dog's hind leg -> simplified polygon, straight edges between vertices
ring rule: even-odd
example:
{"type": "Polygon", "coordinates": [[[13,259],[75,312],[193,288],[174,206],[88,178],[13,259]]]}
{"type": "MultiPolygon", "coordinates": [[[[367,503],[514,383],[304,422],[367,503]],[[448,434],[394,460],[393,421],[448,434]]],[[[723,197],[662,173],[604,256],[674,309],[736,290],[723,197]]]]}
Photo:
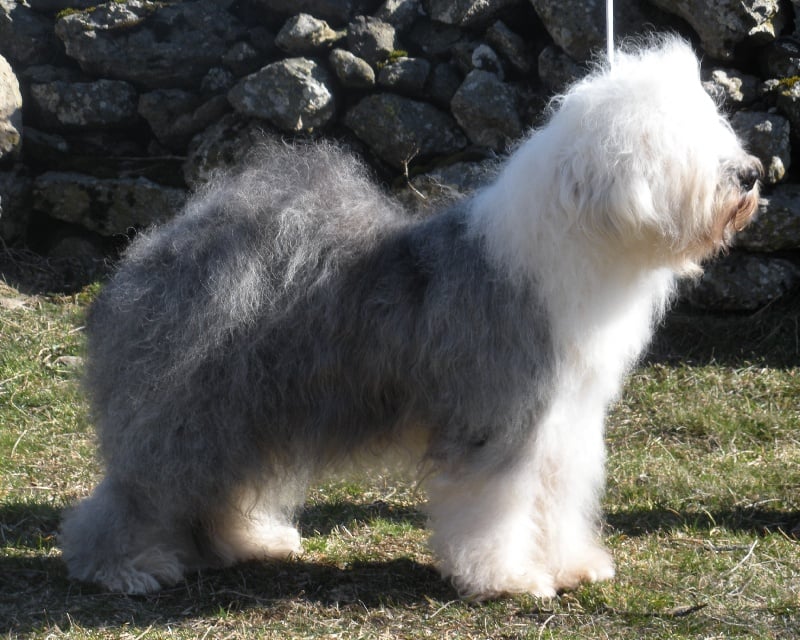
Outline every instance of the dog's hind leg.
{"type": "Polygon", "coordinates": [[[196,563],[196,551],[190,526],[159,513],[146,497],[132,494],[124,485],[109,476],[100,484],[92,495],[68,511],[63,518],[60,536],[64,559],[71,577],[84,581],[97,583],[112,591],[136,594],[152,592],[180,580],[187,566],[196,563]]]}

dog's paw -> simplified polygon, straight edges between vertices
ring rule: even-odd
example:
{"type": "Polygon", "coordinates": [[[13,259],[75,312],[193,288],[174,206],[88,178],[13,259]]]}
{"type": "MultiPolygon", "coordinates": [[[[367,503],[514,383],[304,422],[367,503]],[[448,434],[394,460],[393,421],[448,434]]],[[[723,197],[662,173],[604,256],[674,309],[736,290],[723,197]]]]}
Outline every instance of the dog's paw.
{"type": "Polygon", "coordinates": [[[575,562],[558,569],[555,574],[555,588],[559,591],[573,590],[583,583],[590,583],[612,579],[616,573],[611,555],[604,548],[596,547],[588,550],[577,558],[575,562]]]}
{"type": "Polygon", "coordinates": [[[107,568],[99,570],[90,580],[112,592],[123,593],[131,595],[142,595],[159,591],[162,587],[161,583],[154,575],[127,565],[111,569],[107,568]]]}
{"type": "Polygon", "coordinates": [[[178,556],[178,551],[165,549],[161,547],[152,547],[133,557],[94,558],[95,562],[81,565],[72,560],[68,560],[68,568],[70,577],[79,581],[95,583],[112,592],[139,595],[157,592],[163,587],[173,585],[182,579],[185,568],[178,556]]]}
{"type": "Polygon", "coordinates": [[[507,596],[523,594],[527,594],[542,598],[552,598],[557,594],[553,578],[550,574],[536,567],[529,567],[529,569],[503,575],[493,575],[487,580],[468,579],[463,576],[452,576],[451,581],[462,599],[477,602],[496,599],[507,596]]]}

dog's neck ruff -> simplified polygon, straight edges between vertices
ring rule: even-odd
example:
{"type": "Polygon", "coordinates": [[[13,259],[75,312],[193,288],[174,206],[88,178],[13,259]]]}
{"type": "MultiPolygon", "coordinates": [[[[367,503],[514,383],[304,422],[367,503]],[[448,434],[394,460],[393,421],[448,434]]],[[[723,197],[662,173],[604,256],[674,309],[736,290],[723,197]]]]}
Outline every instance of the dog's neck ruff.
{"type": "Polygon", "coordinates": [[[612,381],[623,375],[649,341],[654,323],[660,318],[674,289],[675,275],[673,269],[655,262],[645,253],[624,252],[617,244],[607,244],[602,237],[595,237],[570,223],[567,215],[554,206],[553,187],[545,167],[550,155],[544,151],[550,142],[546,129],[536,133],[516,151],[497,180],[474,198],[470,212],[472,231],[481,237],[489,260],[513,280],[534,282],[547,308],[558,351],[582,362],[582,368],[617,367],[608,377],[612,381]]]}

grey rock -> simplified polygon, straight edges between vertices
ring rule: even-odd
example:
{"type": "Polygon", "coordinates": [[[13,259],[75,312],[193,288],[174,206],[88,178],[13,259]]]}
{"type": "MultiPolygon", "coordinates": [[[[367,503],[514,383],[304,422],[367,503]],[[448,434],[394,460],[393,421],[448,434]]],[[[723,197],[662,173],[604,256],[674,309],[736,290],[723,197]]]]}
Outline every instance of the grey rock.
{"type": "MultiPolygon", "coordinates": [[[[81,371],[84,366],[84,358],[80,356],[63,355],[55,358],[50,366],[66,370],[81,371]]],[[[81,251],[77,256],[92,259],[103,259],[91,242],[84,240],[81,244],[76,243],[73,250],[81,251]]],[[[75,255],[74,253],[69,255],[75,255]]]]}
{"type": "Polygon", "coordinates": [[[516,0],[425,0],[425,6],[431,18],[442,23],[455,25],[463,27],[486,21],[502,9],[516,2],[516,0]]]}
{"type": "Polygon", "coordinates": [[[391,94],[374,94],[364,98],[345,114],[344,122],[374,153],[392,166],[402,168],[415,159],[454,153],[464,147],[467,141],[453,119],[430,104],[391,94]]]}
{"type": "Polygon", "coordinates": [[[260,5],[271,13],[293,15],[302,12],[327,21],[332,24],[337,25],[346,24],[352,15],[355,3],[351,0],[253,0],[255,4],[260,5]]]}
{"type": "Polygon", "coordinates": [[[331,51],[328,59],[331,66],[342,85],[348,88],[362,89],[371,87],[375,85],[375,74],[372,68],[366,61],[343,49],[335,49],[331,51]]]}
{"type": "Polygon", "coordinates": [[[499,162],[494,159],[477,162],[456,162],[413,177],[410,186],[402,189],[396,195],[410,210],[423,213],[443,208],[458,200],[468,196],[492,181],[498,172],[499,162]]]}
{"type": "Polygon", "coordinates": [[[778,110],[789,119],[791,129],[791,134],[792,138],[795,143],[800,143],[800,82],[796,78],[778,81],[774,88],[775,99],[778,110]]]}
{"type": "MultiPolygon", "coordinates": [[[[605,50],[606,45],[605,20],[606,0],[530,0],[546,29],[557,45],[576,61],[582,61],[588,59],[593,51],[605,50]]],[[[617,39],[645,30],[650,18],[643,10],[639,0],[617,0],[614,4],[614,22],[617,39]]]]}
{"type": "Polygon", "coordinates": [[[504,79],[505,75],[503,67],[499,57],[495,51],[489,45],[481,43],[473,49],[470,58],[470,62],[472,69],[486,71],[495,74],[500,80],[504,79]]]}
{"type": "Polygon", "coordinates": [[[185,182],[193,188],[208,182],[215,172],[238,166],[252,149],[264,140],[271,133],[267,122],[242,117],[234,112],[226,115],[205,130],[197,134],[190,143],[183,171],[185,182]]]}
{"type": "Polygon", "coordinates": [[[229,108],[229,104],[225,96],[216,96],[204,102],[196,94],[178,89],[171,90],[158,90],[144,94],[139,98],[138,112],[148,123],[159,142],[172,151],[182,152],[195,134],[205,129],[222,116],[229,108]]]}
{"type": "Polygon", "coordinates": [[[759,52],[759,59],[762,75],[767,78],[788,78],[800,74],[800,43],[794,39],[782,38],[763,47],[759,52]]]}
{"type": "Polygon", "coordinates": [[[683,285],[682,298],[698,309],[718,311],[752,311],[778,299],[791,290],[800,285],[800,269],[787,260],[752,254],[732,254],[708,265],[701,279],[696,283],[683,285]]]}
{"type": "Polygon", "coordinates": [[[32,180],[23,172],[17,169],[8,171],[0,171],[0,237],[7,245],[21,245],[25,242],[30,221],[32,194],[32,180]]]}
{"type": "Polygon", "coordinates": [[[305,58],[289,58],[271,64],[241,80],[228,92],[228,98],[235,110],[247,116],[267,119],[279,128],[290,132],[309,131],[323,126],[331,120],[334,114],[334,101],[331,79],[327,71],[316,62],[305,58]]]}
{"type": "Polygon", "coordinates": [[[410,27],[417,19],[425,14],[422,4],[420,0],[386,0],[377,10],[374,14],[375,17],[391,25],[398,31],[402,31],[410,27]]]}
{"type": "Polygon", "coordinates": [[[58,12],[67,9],[80,10],[89,8],[98,4],[95,0],[26,0],[26,3],[35,11],[48,13],[53,12],[58,12]]]}
{"type": "Polygon", "coordinates": [[[31,85],[30,92],[32,106],[39,122],[47,128],[57,131],[83,129],[99,129],[128,126],[136,122],[138,94],[132,85],[124,81],[100,79],[93,82],[81,83],[72,83],[60,81],[31,85]]]}
{"type": "Polygon", "coordinates": [[[262,54],[250,44],[242,41],[234,44],[228,49],[222,57],[222,64],[236,76],[240,77],[256,71],[263,66],[263,61],[262,54]]]}
{"type": "MultiPolygon", "coordinates": [[[[82,235],[66,235],[55,240],[52,245],[48,247],[47,253],[48,257],[55,258],[76,258],[101,261],[105,258],[101,249],[97,243],[82,235]]],[[[62,358],[69,358],[72,356],[63,356],[56,361],[63,361],[62,358]]]]}
{"type": "Polygon", "coordinates": [[[344,33],[335,31],[324,21],[304,13],[300,13],[287,21],[275,38],[275,45],[293,56],[309,54],[328,49],[338,40],[344,37],[344,33]]]}
{"type": "Polygon", "coordinates": [[[500,59],[494,50],[484,42],[477,40],[463,40],[455,45],[452,49],[452,60],[464,76],[474,69],[478,69],[495,73],[500,79],[504,79],[505,73],[500,59]]]}
{"type": "Polygon", "coordinates": [[[212,67],[203,78],[200,86],[201,92],[207,95],[214,94],[226,93],[235,85],[237,80],[233,73],[227,69],[220,67],[212,67]]]}
{"type": "Polygon", "coordinates": [[[510,142],[520,137],[524,130],[516,107],[517,97],[512,87],[500,81],[495,74],[479,70],[473,70],[468,74],[451,101],[451,109],[454,116],[473,143],[498,151],[504,151],[510,142]]]}
{"type": "Polygon", "coordinates": [[[407,94],[413,96],[422,96],[427,79],[430,73],[430,63],[423,58],[414,58],[400,57],[385,65],[381,70],[378,77],[378,84],[399,93],[407,94]]]}
{"type": "Polygon", "coordinates": [[[72,152],[79,156],[90,156],[94,158],[95,170],[84,169],[78,172],[85,171],[93,175],[97,171],[106,174],[113,165],[110,161],[114,158],[126,156],[131,157],[139,157],[147,153],[146,149],[148,140],[139,131],[123,129],[97,129],[91,128],[74,131],[63,131],[62,135],[69,141],[72,152]]]}
{"type": "Polygon", "coordinates": [[[736,246],[752,251],[769,252],[800,249],[800,185],[790,183],[775,186],[769,194],[761,198],[758,215],[752,223],[736,236],[736,246]]]}
{"type": "Polygon", "coordinates": [[[0,54],[16,65],[23,67],[36,64],[44,64],[52,61],[58,54],[58,41],[53,33],[52,22],[45,17],[33,11],[28,4],[21,3],[16,0],[0,0],[0,54]]]}
{"type": "Polygon", "coordinates": [[[25,126],[25,157],[35,164],[40,163],[46,166],[59,166],[68,162],[72,156],[70,143],[62,135],[49,132],[45,132],[30,126],[25,126]]]}
{"type": "Polygon", "coordinates": [[[124,3],[112,2],[98,6],[92,10],[64,15],[56,22],[55,31],[64,44],[68,55],[78,61],[84,71],[103,77],[127,80],[139,86],[150,88],[195,88],[209,69],[217,64],[232,44],[245,35],[245,29],[225,8],[225,4],[209,0],[198,0],[194,2],[166,3],[143,0],[129,0],[124,3]]]}
{"type": "Polygon", "coordinates": [[[248,42],[265,57],[265,60],[274,56],[279,55],[279,51],[275,45],[275,35],[264,26],[253,26],[248,29],[247,36],[248,42]]]}
{"type": "Polygon", "coordinates": [[[489,44],[497,51],[506,58],[515,69],[522,73],[528,73],[532,67],[532,54],[524,38],[511,30],[503,22],[498,20],[487,29],[485,36],[489,44]]]}
{"type": "Polygon", "coordinates": [[[764,44],[775,39],[784,26],[785,19],[778,0],[648,0],[666,12],[677,15],[687,21],[699,35],[703,47],[712,57],[722,60],[732,59],[736,45],[747,41],[753,44],[764,44]]]}
{"type": "Polygon", "coordinates": [[[175,214],[185,200],[185,193],[181,190],[162,186],[143,178],[98,179],[84,174],[64,172],[47,172],[35,178],[33,192],[33,207],[66,222],[75,224],[104,236],[125,235],[131,228],[146,227],[154,223],[165,221],[175,214]]]}
{"type": "Polygon", "coordinates": [[[409,46],[422,51],[427,57],[437,59],[449,59],[453,48],[467,39],[464,31],[456,27],[444,24],[427,19],[419,19],[404,38],[404,42],[408,42],[409,46]]]}
{"type": "Polygon", "coordinates": [[[17,157],[21,148],[23,128],[22,117],[22,99],[18,81],[10,65],[4,58],[0,55],[0,164],[17,157]]]}
{"type": "Polygon", "coordinates": [[[721,99],[726,105],[745,106],[753,103],[758,98],[759,80],[756,76],[745,74],[734,69],[715,68],[708,73],[703,85],[707,92],[716,99],[721,99]]]}
{"type": "Polygon", "coordinates": [[[387,59],[397,47],[395,30],[393,26],[376,18],[368,16],[358,16],[348,24],[347,33],[347,47],[350,52],[366,61],[375,68],[387,59]]]}
{"type": "Polygon", "coordinates": [[[783,179],[791,164],[790,125],[786,118],[778,114],[750,111],[741,111],[734,114],[731,118],[731,123],[735,131],[744,141],[749,152],[758,157],[761,161],[764,168],[764,174],[763,181],[768,184],[774,184],[783,179]]]}
{"type": "Polygon", "coordinates": [[[25,68],[20,72],[19,77],[23,85],[41,84],[58,81],[71,82],[85,82],[90,81],[90,78],[78,70],[69,67],[65,67],[50,65],[35,65],[25,68]]]}
{"type": "Polygon", "coordinates": [[[559,92],[582,76],[586,72],[567,55],[556,46],[548,45],[540,52],[537,63],[539,76],[544,86],[555,92],[559,92]]]}
{"type": "Polygon", "coordinates": [[[429,97],[431,101],[440,106],[448,109],[453,96],[461,84],[463,77],[454,65],[447,63],[439,63],[434,66],[429,77],[427,91],[429,97]]]}

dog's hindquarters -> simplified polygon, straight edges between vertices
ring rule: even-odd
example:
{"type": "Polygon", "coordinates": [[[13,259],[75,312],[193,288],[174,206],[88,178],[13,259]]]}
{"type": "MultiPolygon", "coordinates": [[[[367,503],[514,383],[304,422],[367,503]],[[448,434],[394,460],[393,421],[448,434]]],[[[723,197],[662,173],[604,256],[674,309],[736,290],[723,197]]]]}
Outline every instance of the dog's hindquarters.
{"type": "MultiPolygon", "coordinates": [[[[395,220],[396,212],[367,179],[362,166],[333,148],[286,149],[273,146],[269,160],[210,189],[188,205],[188,209],[168,225],[142,235],[129,250],[117,273],[101,292],[89,315],[86,381],[107,475],[93,495],[69,511],[64,520],[61,539],[70,574],[78,578],[98,582],[115,591],[143,592],[178,579],[186,569],[207,564],[225,564],[249,557],[284,556],[299,549],[299,536],[291,521],[303,496],[311,467],[323,456],[315,448],[307,418],[286,403],[288,374],[298,368],[292,349],[308,335],[295,304],[311,290],[325,288],[327,280],[358,247],[358,242],[395,220]]],[[[302,392],[302,378],[292,381],[302,392]]]]}

